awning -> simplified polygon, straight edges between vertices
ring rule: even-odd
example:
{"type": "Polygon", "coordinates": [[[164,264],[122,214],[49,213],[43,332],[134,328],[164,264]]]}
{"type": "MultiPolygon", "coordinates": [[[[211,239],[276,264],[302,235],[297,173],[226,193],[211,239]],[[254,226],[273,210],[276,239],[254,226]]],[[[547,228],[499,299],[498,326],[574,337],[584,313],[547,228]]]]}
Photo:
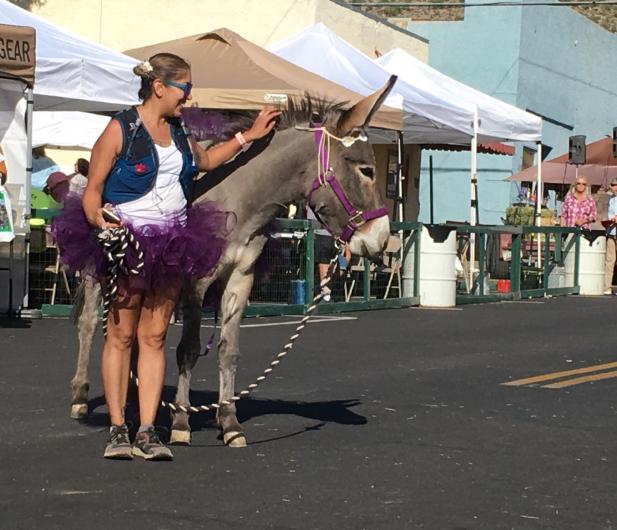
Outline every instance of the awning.
{"type": "MultiPolygon", "coordinates": [[[[515,147],[499,142],[490,142],[488,143],[483,143],[478,145],[478,153],[500,155],[513,156],[515,153],[515,147]]],[[[443,151],[469,151],[471,146],[467,145],[438,144],[421,144],[423,149],[443,151]]]]}
{"type": "MultiPolygon", "coordinates": [[[[617,158],[613,157],[613,149],[612,138],[604,138],[586,145],[586,164],[577,166],[568,162],[568,154],[566,153],[542,163],[542,179],[543,183],[562,184],[569,184],[573,182],[577,175],[585,177],[590,185],[600,185],[607,186],[611,179],[617,177],[617,158]]],[[[537,166],[533,166],[509,177],[509,181],[535,181],[537,177],[537,166]]]]}

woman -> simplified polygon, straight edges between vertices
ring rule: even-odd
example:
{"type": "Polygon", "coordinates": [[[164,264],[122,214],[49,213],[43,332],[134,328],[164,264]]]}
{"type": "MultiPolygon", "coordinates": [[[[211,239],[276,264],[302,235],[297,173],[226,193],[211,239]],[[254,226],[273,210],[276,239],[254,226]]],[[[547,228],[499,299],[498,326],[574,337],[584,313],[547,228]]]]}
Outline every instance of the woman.
{"type": "Polygon", "coordinates": [[[46,194],[50,195],[56,202],[62,205],[67,196],[70,191],[70,177],[62,172],[53,172],[47,179],[46,184],[43,190],[46,194]]]}
{"type": "MultiPolygon", "coordinates": [[[[102,229],[126,225],[140,243],[145,257],[145,264],[139,275],[119,277],[119,295],[111,309],[101,363],[102,379],[111,422],[109,437],[104,454],[105,458],[130,459],[134,454],[149,460],[172,460],[172,453],[159,439],[154,427],[165,371],[164,339],[183,279],[187,274],[201,278],[214,268],[222,252],[229,229],[229,215],[210,202],[187,208],[192,181],[197,172],[212,170],[233,157],[248,143],[268,134],[274,126],[274,118],[280,113],[270,109],[262,110],[250,129],[207,151],[186,135],[179,119],[184,105],[191,99],[191,74],[189,66],[181,57],[161,52],[135,68],[134,73],[142,78],[139,96],[144,103],[120,113],[110,122],[93,148],[87,186],[83,196],[83,211],[90,227],[102,229]],[[131,347],[135,339],[138,343],[139,413],[141,423],[132,448],[124,415],[127,393],[131,347]],[[104,218],[104,209],[112,211],[121,222],[111,222],[104,218]]],[[[92,250],[92,237],[74,224],[69,212],[54,228],[64,260],[74,268],[87,268],[100,280],[104,272],[101,249],[92,250]]]]}
{"type": "Polygon", "coordinates": [[[590,230],[592,223],[596,221],[597,214],[595,202],[588,190],[587,178],[579,176],[571,187],[564,200],[561,216],[561,226],[574,227],[580,227],[586,230],[590,230]]]}
{"type": "Polygon", "coordinates": [[[87,186],[87,180],[89,169],[89,163],[86,159],[82,158],[78,158],[74,166],[74,173],[70,177],[70,192],[82,195],[85,190],[87,186]]]}

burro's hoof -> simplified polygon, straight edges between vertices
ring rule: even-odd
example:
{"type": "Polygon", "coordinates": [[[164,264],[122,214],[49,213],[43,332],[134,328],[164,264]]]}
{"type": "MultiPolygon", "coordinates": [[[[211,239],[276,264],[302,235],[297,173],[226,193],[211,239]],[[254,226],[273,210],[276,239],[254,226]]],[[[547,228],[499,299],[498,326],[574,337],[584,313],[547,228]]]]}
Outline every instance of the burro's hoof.
{"type": "Polygon", "coordinates": [[[81,419],[85,418],[88,414],[88,408],[87,404],[73,404],[71,407],[71,412],[70,417],[73,419],[81,419]]]}
{"type": "Polygon", "coordinates": [[[247,446],[246,438],[243,432],[237,431],[230,431],[223,433],[223,440],[226,445],[233,448],[243,448],[247,446]]]}
{"type": "Polygon", "coordinates": [[[179,430],[171,430],[170,444],[175,445],[191,445],[191,431],[179,430]]]}

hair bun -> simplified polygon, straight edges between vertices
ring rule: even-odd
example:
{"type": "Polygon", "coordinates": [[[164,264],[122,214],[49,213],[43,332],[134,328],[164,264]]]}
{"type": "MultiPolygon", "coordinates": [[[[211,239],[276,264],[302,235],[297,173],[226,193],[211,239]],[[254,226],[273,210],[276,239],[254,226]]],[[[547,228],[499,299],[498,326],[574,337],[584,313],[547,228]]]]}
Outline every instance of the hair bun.
{"type": "Polygon", "coordinates": [[[153,72],[153,68],[149,61],[147,60],[133,68],[133,72],[138,76],[142,78],[150,77],[151,73],[153,72]]]}

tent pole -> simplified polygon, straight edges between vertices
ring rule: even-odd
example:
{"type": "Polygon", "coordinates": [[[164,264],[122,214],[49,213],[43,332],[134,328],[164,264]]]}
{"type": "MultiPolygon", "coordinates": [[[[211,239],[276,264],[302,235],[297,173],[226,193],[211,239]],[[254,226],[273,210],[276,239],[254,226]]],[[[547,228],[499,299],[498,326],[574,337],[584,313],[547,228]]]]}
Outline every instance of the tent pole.
{"type": "Polygon", "coordinates": [[[403,131],[397,131],[397,204],[397,215],[399,223],[404,221],[404,208],[403,185],[404,172],[403,167],[403,152],[404,146],[403,131]]]}
{"type": "Polygon", "coordinates": [[[25,119],[26,123],[26,169],[25,198],[24,217],[25,225],[26,241],[24,265],[25,269],[24,273],[25,283],[23,306],[25,308],[29,308],[29,273],[30,239],[31,198],[32,164],[32,124],[34,100],[33,92],[33,88],[26,88],[26,100],[27,102],[25,119]]]}
{"type": "Polygon", "coordinates": [[[434,224],[434,196],[433,165],[433,158],[431,154],[429,157],[429,191],[430,213],[430,225],[434,224]]]}
{"type": "MultiPolygon", "coordinates": [[[[470,226],[476,226],[478,218],[477,207],[477,154],[478,132],[478,112],[476,107],[473,126],[474,134],[471,140],[471,177],[470,181],[471,186],[470,193],[470,226]]],[[[475,267],[475,244],[476,240],[475,233],[471,231],[469,239],[470,243],[469,256],[469,279],[468,286],[473,290],[473,286],[475,267]]]]}
{"type": "MultiPolygon", "coordinates": [[[[537,141],[537,150],[538,164],[536,190],[536,226],[541,227],[541,208],[543,197],[542,168],[542,143],[537,141]]],[[[542,264],[541,249],[541,240],[539,232],[537,235],[537,267],[541,268],[542,264]]]]}

